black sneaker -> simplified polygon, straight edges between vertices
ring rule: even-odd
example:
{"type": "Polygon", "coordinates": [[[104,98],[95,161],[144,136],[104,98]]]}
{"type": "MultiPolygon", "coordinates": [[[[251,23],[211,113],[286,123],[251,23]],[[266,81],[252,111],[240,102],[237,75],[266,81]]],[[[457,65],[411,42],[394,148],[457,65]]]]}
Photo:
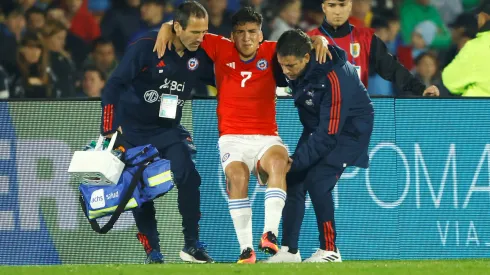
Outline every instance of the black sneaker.
{"type": "Polygon", "coordinates": [[[180,253],[180,257],[184,262],[195,263],[214,263],[214,260],[210,257],[205,248],[206,246],[203,242],[198,242],[196,246],[185,246],[180,253]]]}

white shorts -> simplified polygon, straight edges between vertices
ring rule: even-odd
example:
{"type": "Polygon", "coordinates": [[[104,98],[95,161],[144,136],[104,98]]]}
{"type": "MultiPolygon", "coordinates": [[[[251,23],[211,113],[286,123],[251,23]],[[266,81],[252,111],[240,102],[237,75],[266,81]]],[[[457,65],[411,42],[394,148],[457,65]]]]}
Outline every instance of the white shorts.
{"type": "Polygon", "coordinates": [[[287,148],[284,144],[279,136],[255,135],[224,135],[219,138],[218,143],[223,171],[225,171],[227,165],[234,161],[242,162],[246,164],[250,172],[254,173],[258,162],[269,148],[276,145],[284,147],[287,151],[287,148]]]}

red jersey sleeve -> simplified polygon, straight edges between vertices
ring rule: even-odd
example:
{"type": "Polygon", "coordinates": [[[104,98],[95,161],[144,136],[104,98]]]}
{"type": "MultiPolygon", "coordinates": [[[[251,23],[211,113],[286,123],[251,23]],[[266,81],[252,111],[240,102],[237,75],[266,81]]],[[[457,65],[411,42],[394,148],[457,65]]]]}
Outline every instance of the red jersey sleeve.
{"type": "Polygon", "coordinates": [[[202,44],[201,42],[201,47],[212,60],[214,63],[216,60],[217,55],[219,51],[219,50],[226,46],[227,44],[232,43],[230,40],[222,36],[217,35],[213,34],[206,34],[204,37],[202,44]]]}

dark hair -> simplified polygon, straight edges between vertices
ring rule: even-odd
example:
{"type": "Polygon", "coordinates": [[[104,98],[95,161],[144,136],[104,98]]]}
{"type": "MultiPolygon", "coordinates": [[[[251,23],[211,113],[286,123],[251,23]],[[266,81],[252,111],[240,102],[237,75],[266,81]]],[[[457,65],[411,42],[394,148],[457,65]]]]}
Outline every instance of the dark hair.
{"type": "Polygon", "coordinates": [[[389,28],[389,26],[388,21],[383,18],[379,16],[374,16],[371,23],[371,28],[376,29],[385,28],[389,28]]]}
{"type": "Polygon", "coordinates": [[[103,37],[100,37],[96,39],[92,42],[92,52],[94,52],[98,46],[103,45],[109,45],[107,44],[113,45],[112,41],[108,39],[103,37]]]}
{"type": "Polygon", "coordinates": [[[48,5],[45,9],[46,14],[47,13],[52,10],[62,9],[64,11],[59,5],[60,4],[54,1],[52,3],[48,5]]]}
{"type": "Polygon", "coordinates": [[[34,6],[34,7],[29,8],[25,13],[25,16],[27,20],[32,14],[40,14],[44,16],[46,16],[46,12],[44,10],[34,6]]]}
{"type": "Polygon", "coordinates": [[[47,19],[45,25],[41,28],[40,32],[44,39],[45,38],[50,37],[62,31],[68,31],[68,28],[62,23],[60,21],[49,19],[48,21],[47,19]]]}
{"type": "Polygon", "coordinates": [[[477,24],[470,27],[465,27],[463,34],[465,36],[468,38],[472,39],[475,38],[478,32],[478,21],[477,24]]]}
{"type": "Polygon", "coordinates": [[[478,33],[478,21],[477,17],[473,14],[468,12],[466,12],[457,16],[454,21],[450,24],[449,23],[448,27],[453,28],[463,28],[464,30],[463,35],[469,38],[475,38],[477,33],[478,33]]]}
{"type": "Polygon", "coordinates": [[[15,8],[8,10],[9,11],[5,12],[5,16],[6,18],[11,17],[21,17],[19,16],[25,17],[25,13],[23,9],[21,7],[17,6],[13,7],[15,8]]]}
{"type": "Polygon", "coordinates": [[[107,80],[107,76],[103,71],[99,69],[95,66],[91,65],[84,68],[84,75],[87,72],[97,72],[101,80],[103,80],[105,82],[107,80]]]}
{"type": "Polygon", "coordinates": [[[424,57],[431,57],[434,61],[438,69],[439,65],[437,54],[431,51],[427,51],[420,54],[415,58],[414,62],[416,65],[420,65],[419,64],[424,57]]]}
{"type": "Polygon", "coordinates": [[[112,0],[110,1],[111,7],[110,5],[111,9],[126,9],[130,8],[130,7],[127,2],[127,0],[122,1],[120,0],[112,0]]]}
{"type": "Polygon", "coordinates": [[[384,9],[386,10],[382,10],[379,14],[379,16],[385,20],[389,23],[394,21],[398,21],[400,20],[399,17],[393,9],[384,9]]]}
{"type": "Polygon", "coordinates": [[[141,3],[141,5],[149,4],[153,4],[161,6],[165,6],[166,4],[166,0],[143,0],[141,3]]]}
{"type": "Polygon", "coordinates": [[[263,19],[262,15],[254,10],[253,8],[249,7],[244,7],[239,10],[233,15],[231,19],[232,21],[232,25],[233,29],[238,26],[248,23],[255,23],[259,25],[260,26],[262,25],[263,19]]]}
{"type": "Polygon", "coordinates": [[[276,46],[276,51],[279,55],[284,57],[287,56],[293,56],[299,58],[303,58],[306,54],[311,52],[312,46],[312,42],[310,38],[307,34],[297,28],[296,30],[290,30],[283,33],[279,39],[276,46]]]}
{"type": "MultiPolygon", "coordinates": [[[[45,85],[49,84],[48,66],[49,62],[49,57],[48,52],[45,47],[39,34],[35,32],[31,32],[27,31],[23,36],[17,49],[17,65],[26,85],[29,78],[34,72],[30,68],[35,68],[39,77],[44,85],[45,85]],[[37,64],[33,64],[34,66],[27,64],[25,58],[21,52],[22,47],[35,47],[41,49],[41,55],[37,64]]],[[[47,94],[48,97],[51,96],[52,90],[48,85],[47,94]]]]}
{"type": "Polygon", "coordinates": [[[175,11],[174,19],[174,23],[177,22],[181,25],[184,30],[187,28],[190,17],[193,16],[199,18],[204,18],[208,16],[208,14],[204,7],[199,3],[195,1],[185,1],[185,2],[179,5],[175,11]]]}
{"type": "Polygon", "coordinates": [[[142,0],[141,3],[142,5],[147,4],[155,4],[165,6],[167,4],[167,0],[142,0]]]}
{"type": "Polygon", "coordinates": [[[38,32],[35,32],[27,31],[23,36],[20,42],[20,47],[25,47],[23,46],[32,47],[36,47],[42,49],[44,49],[44,46],[41,38],[38,32]]]}

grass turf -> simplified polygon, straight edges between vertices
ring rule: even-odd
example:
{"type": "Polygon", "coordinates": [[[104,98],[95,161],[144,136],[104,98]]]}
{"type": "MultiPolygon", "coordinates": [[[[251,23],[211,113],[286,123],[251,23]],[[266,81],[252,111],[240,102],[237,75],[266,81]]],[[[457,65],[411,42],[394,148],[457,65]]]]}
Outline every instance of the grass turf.
{"type": "Polygon", "coordinates": [[[323,274],[374,274],[378,275],[387,274],[422,274],[426,275],[439,274],[489,274],[490,266],[490,259],[480,260],[456,260],[434,261],[429,260],[419,261],[350,261],[341,263],[329,264],[264,264],[248,265],[226,264],[193,265],[185,264],[143,265],[70,265],[48,266],[0,266],[0,275],[35,275],[42,274],[57,275],[66,274],[73,275],[77,274],[104,275],[118,274],[116,275],[157,274],[190,274],[194,275],[201,274],[217,275],[226,274],[279,274],[283,275],[290,274],[304,275],[323,274]]]}

